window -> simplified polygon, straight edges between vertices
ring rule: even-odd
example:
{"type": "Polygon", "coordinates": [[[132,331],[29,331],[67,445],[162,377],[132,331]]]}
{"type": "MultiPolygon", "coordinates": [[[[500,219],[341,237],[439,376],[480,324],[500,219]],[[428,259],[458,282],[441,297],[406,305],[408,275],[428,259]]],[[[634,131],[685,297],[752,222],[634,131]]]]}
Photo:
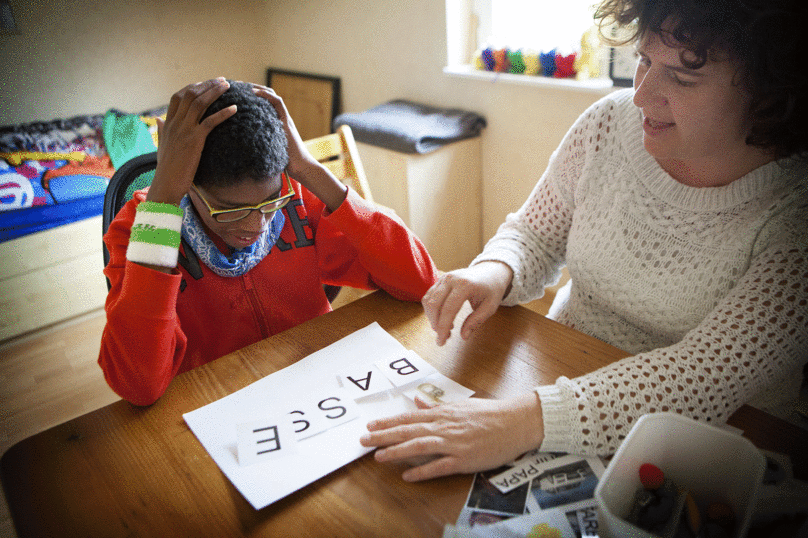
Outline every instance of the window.
{"type": "Polygon", "coordinates": [[[480,30],[489,30],[488,34],[478,31],[478,47],[488,45],[513,49],[532,49],[538,51],[548,51],[555,49],[565,53],[570,53],[578,49],[582,34],[593,25],[593,13],[592,0],[477,0],[477,12],[482,20],[486,17],[482,14],[484,9],[490,13],[490,25],[481,25],[480,30]]]}
{"type": "MultiPolygon", "coordinates": [[[[595,6],[598,0],[446,0],[447,30],[447,64],[446,73],[463,76],[484,77],[493,73],[476,71],[473,66],[476,52],[485,48],[517,50],[531,50],[535,52],[549,52],[553,50],[564,55],[579,51],[583,34],[595,25],[594,16],[595,6]]],[[[608,77],[608,66],[603,64],[599,71],[599,79],[586,82],[585,87],[601,90],[612,88],[608,77]]],[[[543,77],[527,77],[514,75],[513,82],[542,83],[543,77]]],[[[579,86],[579,81],[566,81],[557,81],[564,86],[579,86]]],[[[601,64],[605,55],[600,50],[598,54],[601,64]]]]}
{"type": "Polygon", "coordinates": [[[556,48],[560,52],[569,53],[579,49],[582,34],[594,24],[594,0],[446,0],[447,12],[447,35],[449,43],[448,65],[469,64],[476,50],[487,46],[515,49],[523,48],[546,52],[556,48]]]}

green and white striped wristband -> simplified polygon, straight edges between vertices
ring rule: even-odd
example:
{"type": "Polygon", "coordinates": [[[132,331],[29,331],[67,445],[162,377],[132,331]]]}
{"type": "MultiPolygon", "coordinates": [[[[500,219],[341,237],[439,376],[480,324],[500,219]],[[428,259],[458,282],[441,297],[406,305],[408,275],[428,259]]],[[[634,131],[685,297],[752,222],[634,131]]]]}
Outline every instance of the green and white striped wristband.
{"type": "Polygon", "coordinates": [[[183,217],[183,210],[171,204],[143,201],[137,207],[135,218],[131,230],[129,244],[127,248],[127,257],[129,261],[165,267],[176,267],[178,258],[178,251],[181,240],[181,229],[183,217]]]}

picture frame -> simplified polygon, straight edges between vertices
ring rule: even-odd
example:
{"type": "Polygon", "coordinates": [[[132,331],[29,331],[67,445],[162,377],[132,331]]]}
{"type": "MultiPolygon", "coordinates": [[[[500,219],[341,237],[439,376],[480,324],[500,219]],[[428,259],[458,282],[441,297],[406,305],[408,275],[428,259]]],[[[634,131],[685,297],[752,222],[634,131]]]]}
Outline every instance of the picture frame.
{"type": "Polygon", "coordinates": [[[629,87],[633,86],[633,79],[635,72],[637,63],[636,50],[631,46],[623,46],[619,47],[610,47],[609,75],[614,85],[620,87],[629,87]]]}
{"type": "Polygon", "coordinates": [[[340,78],[331,76],[272,68],[267,69],[266,82],[283,100],[303,140],[307,140],[332,133],[334,119],[339,112],[340,102],[340,78]]]}

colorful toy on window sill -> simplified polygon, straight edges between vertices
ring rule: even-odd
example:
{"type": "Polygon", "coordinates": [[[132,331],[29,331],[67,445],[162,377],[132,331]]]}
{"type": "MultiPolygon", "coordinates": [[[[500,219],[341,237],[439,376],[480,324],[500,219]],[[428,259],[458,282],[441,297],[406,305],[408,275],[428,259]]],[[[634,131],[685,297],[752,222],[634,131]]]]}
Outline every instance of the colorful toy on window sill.
{"type": "Polygon", "coordinates": [[[489,47],[478,52],[475,56],[475,69],[495,72],[543,76],[557,78],[574,78],[578,72],[574,67],[578,52],[565,56],[554,50],[540,53],[517,50],[512,51],[507,48],[495,49],[489,47]]]}
{"type": "Polygon", "coordinates": [[[593,26],[582,35],[580,42],[580,51],[565,55],[554,49],[548,52],[539,52],[526,49],[516,49],[488,47],[479,50],[475,53],[474,64],[477,70],[505,73],[562,78],[590,79],[600,77],[603,54],[597,27],[593,26]]]}

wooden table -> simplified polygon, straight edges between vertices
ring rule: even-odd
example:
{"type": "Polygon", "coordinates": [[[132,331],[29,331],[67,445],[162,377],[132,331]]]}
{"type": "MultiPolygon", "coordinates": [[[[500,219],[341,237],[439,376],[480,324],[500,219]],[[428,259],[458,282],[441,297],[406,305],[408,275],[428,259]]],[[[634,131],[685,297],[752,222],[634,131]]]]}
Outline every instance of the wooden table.
{"type": "MultiPolygon", "coordinates": [[[[19,537],[155,536],[160,537],[316,536],[387,537],[441,536],[444,523],[455,523],[471,485],[471,476],[455,476],[412,485],[401,481],[402,466],[379,464],[369,454],[262,510],[254,510],[218,468],[184,422],[182,414],[223,397],[322,348],[375,321],[407,347],[416,351],[449,377],[485,396],[502,397],[554,382],[559,375],[574,377],[626,356],[624,352],[543,317],[523,307],[501,308],[469,342],[455,336],[440,348],[419,304],[399,302],[380,291],[339,309],[177,377],[162,398],[151,407],[139,408],[120,401],[19,442],[2,457],[2,482],[19,537]]],[[[759,446],[791,454],[797,476],[807,475],[802,455],[808,448],[807,432],[746,406],[730,420],[759,446]]]]}

